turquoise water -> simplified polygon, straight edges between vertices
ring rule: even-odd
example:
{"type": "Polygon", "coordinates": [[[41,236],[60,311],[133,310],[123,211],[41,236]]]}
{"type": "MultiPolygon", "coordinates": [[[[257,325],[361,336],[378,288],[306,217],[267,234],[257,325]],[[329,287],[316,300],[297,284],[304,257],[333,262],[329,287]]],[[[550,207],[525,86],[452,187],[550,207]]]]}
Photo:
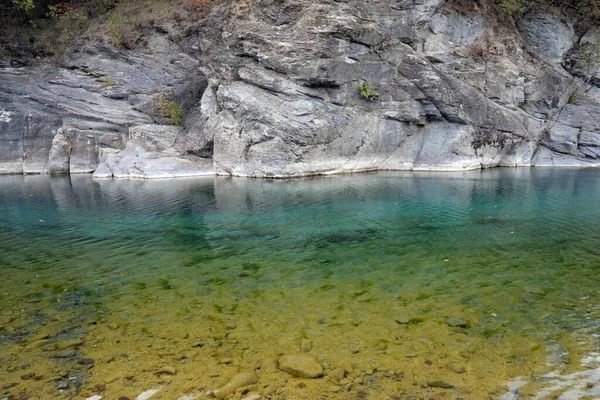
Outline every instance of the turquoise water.
{"type": "MultiPolygon", "coordinates": [[[[587,169],[503,169],[479,172],[451,173],[385,173],[289,180],[206,178],[163,181],[93,180],[87,176],[59,177],[32,176],[0,177],[0,269],[4,278],[0,335],[0,352],[7,384],[17,383],[4,394],[28,387],[57,396],[77,390],[63,375],[85,355],[97,357],[92,373],[74,373],[79,389],[91,392],[116,361],[101,365],[112,349],[97,350],[115,333],[132,335],[128,351],[140,367],[139,387],[118,378],[105,385],[118,393],[153,388],[165,376],[153,374],[142,379],[147,363],[170,360],[171,355],[143,359],[141,348],[151,348],[157,340],[176,341],[180,353],[191,349],[199,353],[183,359],[189,368],[203,356],[216,360],[211,370],[252,368],[262,359],[298,351],[301,340],[311,340],[312,354],[333,370],[336,364],[366,365],[359,380],[381,368],[378,386],[353,383],[349,366],[339,392],[328,392],[329,398],[348,398],[362,391],[371,398],[399,398],[407,393],[435,395],[436,390],[456,391],[456,396],[501,396],[505,384],[519,376],[536,377],[522,395],[534,396],[544,383],[543,374],[557,370],[567,373],[586,369],[579,360],[599,350],[600,260],[600,171],[587,169]],[[42,339],[48,361],[33,372],[44,379],[19,379],[25,369],[14,365],[25,362],[17,349],[42,339]],[[86,338],[66,364],[57,364],[54,355],[64,341],[86,338]],[[453,389],[441,389],[428,383],[433,376],[451,380],[453,389]],[[465,365],[468,373],[455,373],[443,368],[449,359],[465,365]],[[234,323],[228,335],[211,335],[211,329],[234,323]],[[209,345],[196,346],[198,339],[217,344],[207,353],[209,345]],[[447,323],[449,317],[465,322],[459,328],[447,323]],[[467,340],[476,350],[458,349],[467,340]],[[402,372],[404,379],[393,379],[394,370],[402,372]],[[232,358],[229,363],[218,363],[221,357],[232,358]],[[62,332],[76,321],[78,328],[62,332]],[[407,380],[407,367],[415,373],[407,380]]],[[[187,375],[183,366],[169,387],[176,388],[187,375]]],[[[202,386],[217,385],[218,376],[205,376],[202,386]]],[[[315,383],[311,393],[329,390],[315,383]]]]}

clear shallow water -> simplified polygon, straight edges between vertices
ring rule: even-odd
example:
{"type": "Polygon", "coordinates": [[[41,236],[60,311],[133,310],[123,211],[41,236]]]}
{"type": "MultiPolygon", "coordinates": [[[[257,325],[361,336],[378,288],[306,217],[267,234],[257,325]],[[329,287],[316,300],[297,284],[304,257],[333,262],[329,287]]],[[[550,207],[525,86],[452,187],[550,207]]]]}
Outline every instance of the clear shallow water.
{"type": "MultiPolygon", "coordinates": [[[[159,387],[164,400],[188,394],[202,397],[205,390],[218,388],[234,370],[256,370],[265,360],[306,350],[332,371],[343,367],[346,377],[296,382],[283,372],[261,373],[257,391],[273,398],[427,398],[439,395],[478,399],[505,395],[507,383],[524,376],[520,396],[544,398],[574,389],[577,378],[547,394],[551,372],[564,376],[598,367],[594,362],[581,366],[581,359],[600,350],[598,341],[600,308],[600,170],[504,170],[440,174],[386,173],[279,181],[219,178],[161,181],[92,180],[88,177],[0,177],[0,269],[3,279],[0,318],[0,353],[3,393],[8,396],[27,390],[44,399],[99,393],[111,398],[134,397],[145,390],[159,387]],[[165,365],[177,367],[176,375],[160,372],[165,365]],[[446,382],[451,388],[439,388],[435,380],[446,382]]],[[[599,389],[585,383],[573,399],[599,389]]]]}

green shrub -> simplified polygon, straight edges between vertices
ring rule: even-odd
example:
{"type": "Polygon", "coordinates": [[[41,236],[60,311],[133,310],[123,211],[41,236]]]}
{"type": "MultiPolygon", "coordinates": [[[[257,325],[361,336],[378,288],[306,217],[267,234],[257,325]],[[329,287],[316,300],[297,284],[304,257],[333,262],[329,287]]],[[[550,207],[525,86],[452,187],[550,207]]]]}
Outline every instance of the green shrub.
{"type": "Polygon", "coordinates": [[[48,5],[48,13],[45,15],[50,18],[56,19],[60,21],[68,21],[87,20],[87,16],[71,7],[65,3],[66,4],[48,5]]]}
{"type": "Polygon", "coordinates": [[[571,104],[578,104],[579,102],[578,98],[577,97],[577,92],[576,90],[572,92],[568,100],[568,103],[571,104]]]}
{"type": "Polygon", "coordinates": [[[113,12],[109,18],[107,28],[107,32],[113,41],[113,44],[117,47],[121,48],[125,47],[126,43],[126,30],[130,24],[128,17],[122,14],[115,12],[113,12]]]}
{"type": "Polygon", "coordinates": [[[538,12],[540,11],[544,12],[565,13],[576,17],[583,26],[588,26],[597,24],[600,19],[600,0],[495,0],[498,7],[503,14],[512,17],[517,17],[528,11],[538,12]]]}
{"type": "Polygon", "coordinates": [[[358,90],[361,97],[370,101],[374,101],[379,95],[376,91],[372,89],[370,84],[367,80],[365,82],[357,87],[357,91],[358,90]]]}
{"type": "Polygon", "coordinates": [[[170,92],[164,92],[159,94],[157,99],[156,106],[157,109],[161,118],[170,125],[181,126],[183,121],[183,112],[182,108],[173,98],[173,94],[170,92]]]}
{"type": "Polygon", "coordinates": [[[508,16],[512,16],[522,14],[525,9],[526,5],[526,0],[497,0],[497,3],[501,11],[508,16]]]}
{"type": "Polygon", "coordinates": [[[34,9],[35,8],[35,4],[33,0],[10,0],[8,3],[15,9],[26,14],[30,14],[34,9]]]}
{"type": "Polygon", "coordinates": [[[578,62],[579,66],[583,69],[584,77],[585,82],[588,83],[598,70],[600,66],[600,41],[594,43],[588,42],[582,42],[578,44],[580,58],[578,62]]]}
{"type": "Polygon", "coordinates": [[[35,4],[33,0],[7,0],[0,3],[0,15],[4,17],[8,17],[11,23],[21,23],[25,21],[32,23],[32,13],[35,8],[35,4]]]}
{"type": "Polygon", "coordinates": [[[76,9],[71,6],[67,3],[61,3],[54,5],[48,5],[48,12],[46,13],[46,17],[50,18],[53,22],[54,27],[61,30],[61,34],[55,40],[53,48],[55,54],[64,54],[71,45],[73,45],[74,39],[85,30],[88,22],[88,18],[84,11],[76,9]]]}

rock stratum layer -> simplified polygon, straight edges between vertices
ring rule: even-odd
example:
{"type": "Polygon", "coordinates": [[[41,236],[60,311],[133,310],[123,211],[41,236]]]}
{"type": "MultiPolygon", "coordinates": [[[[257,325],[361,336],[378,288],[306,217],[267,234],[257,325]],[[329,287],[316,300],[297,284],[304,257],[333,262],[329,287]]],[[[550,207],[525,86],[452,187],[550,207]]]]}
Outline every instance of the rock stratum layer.
{"type": "Polygon", "coordinates": [[[569,18],[552,14],[526,14],[514,25],[483,11],[464,12],[444,0],[333,1],[289,0],[274,2],[223,2],[206,18],[184,29],[174,24],[146,33],[143,49],[123,50],[89,44],[68,55],[61,66],[28,67],[3,63],[0,72],[0,173],[93,173],[98,177],[167,177],[215,174],[264,177],[284,177],[381,170],[458,170],[510,166],[596,166],[600,164],[600,91],[596,74],[582,68],[577,49],[582,42],[595,42],[600,36],[592,31],[577,33],[569,18]],[[170,126],[174,118],[164,108],[175,104],[183,114],[182,127],[170,126]],[[356,87],[367,82],[378,95],[370,100],[361,96],[356,87]]]}

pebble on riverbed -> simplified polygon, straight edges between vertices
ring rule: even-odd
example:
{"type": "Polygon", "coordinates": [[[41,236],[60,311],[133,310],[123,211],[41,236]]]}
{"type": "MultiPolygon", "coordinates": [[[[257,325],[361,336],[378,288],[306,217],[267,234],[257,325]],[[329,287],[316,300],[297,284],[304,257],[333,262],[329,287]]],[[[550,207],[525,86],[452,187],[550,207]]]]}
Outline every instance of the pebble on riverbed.
{"type": "Polygon", "coordinates": [[[83,344],[83,340],[81,338],[77,338],[77,339],[70,340],[57,343],[57,349],[61,350],[73,347],[81,346],[83,344]]]}
{"type": "Polygon", "coordinates": [[[84,358],[77,361],[78,364],[87,366],[92,365],[95,363],[95,360],[90,358],[84,358]]]}
{"type": "Polygon", "coordinates": [[[73,358],[77,356],[77,354],[75,351],[71,350],[61,350],[63,351],[59,351],[52,356],[55,358],[73,358]]]}
{"type": "Polygon", "coordinates": [[[303,354],[301,355],[285,355],[279,358],[279,369],[298,377],[311,379],[323,376],[323,367],[310,355],[303,354]]]}
{"type": "Polygon", "coordinates": [[[442,379],[433,379],[427,382],[428,387],[444,388],[448,389],[453,388],[456,386],[442,379]]]}
{"type": "Polygon", "coordinates": [[[312,349],[313,345],[312,341],[311,341],[307,339],[303,339],[300,347],[301,352],[306,353],[310,352],[312,349]]]}
{"type": "Polygon", "coordinates": [[[174,375],[177,373],[177,369],[176,368],[172,366],[166,365],[157,370],[156,375],[164,375],[162,374],[170,375],[174,375]]]}
{"type": "Polygon", "coordinates": [[[456,373],[461,374],[466,372],[466,368],[461,364],[455,362],[451,362],[446,365],[446,369],[456,373]]]}
{"type": "Polygon", "coordinates": [[[336,368],[330,371],[327,374],[333,382],[339,382],[343,380],[345,376],[345,372],[347,372],[342,368],[336,368]]]}
{"type": "Polygon", "coordinates": [[[527,293],[539,296],[544,296],[546,295],[546,291],[543,290],[543,289],[536,287],[525,287],[524,289],[526,293],[527,293]]]}
{"type": "Polygon", "coordinates": [[[259,378],[254,372],[242,372],[233,376],[229,381],[229,382],[213,393],[217,398],[222,399],[226,398],[231,394],[235,392],[239,388],[244,387],[256,384],[259,378]]]}
{"type": "Polygon", "coordinates": [[[260,365],[260,372],[263,373],[274,373],[278,371],[278,364],[276,359],[272,358],[263,359],[260,365]]]}
{"type": "Polygon", "coordinates": [[[451,327],[458,327],[467,328],[469,324],[466,321],[454,318],[446,318],[445,321],[446,324],[451,327]]]}

